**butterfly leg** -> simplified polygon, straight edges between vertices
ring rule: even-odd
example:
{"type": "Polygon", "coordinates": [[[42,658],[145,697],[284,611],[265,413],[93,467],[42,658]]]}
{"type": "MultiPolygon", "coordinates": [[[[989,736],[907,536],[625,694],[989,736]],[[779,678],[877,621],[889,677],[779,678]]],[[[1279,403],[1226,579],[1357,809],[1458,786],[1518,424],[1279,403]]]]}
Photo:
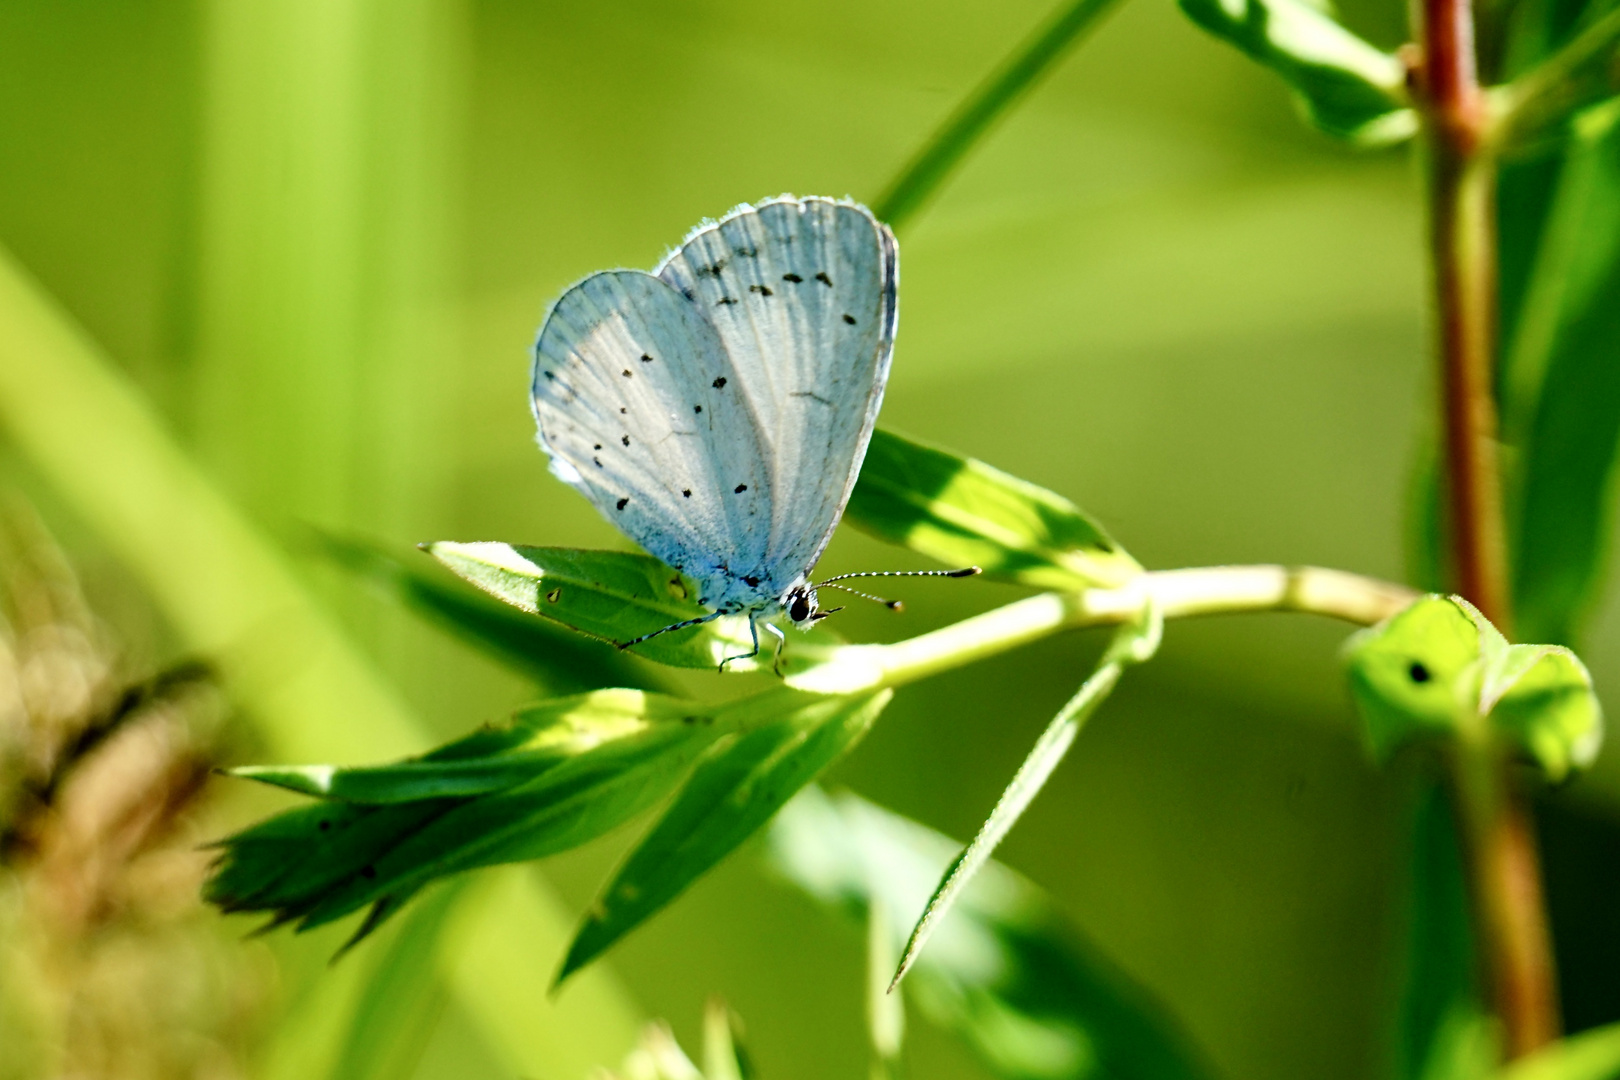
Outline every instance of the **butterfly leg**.
{"type": "Polygon", "coordinates": [[[765,623],[765,629],[777,638],[777,644],[773,656],[773,671],[779,678],[783,675],[780,670],[780,658],[785,646],[786,636],[782,629],[771,623],[765,623]]]}
{"type": "Polygon", "coordinates": [[[720,662],[719,671],[724,672],[726,664],[738,659],[751,659],[758,656],[760,650],[757,623],[754,617],[750,616],[749,622],[753,648],[750,653],[727,657],[720,662]]]}
{"type": "Polygon", "coordinates": [[[721,616],[723,612],[717,611],[703,616],[678,622],[651,632],[626,642],[614,642],[619,649],[623,650],[665,633],[713,621],[721,616]]]}

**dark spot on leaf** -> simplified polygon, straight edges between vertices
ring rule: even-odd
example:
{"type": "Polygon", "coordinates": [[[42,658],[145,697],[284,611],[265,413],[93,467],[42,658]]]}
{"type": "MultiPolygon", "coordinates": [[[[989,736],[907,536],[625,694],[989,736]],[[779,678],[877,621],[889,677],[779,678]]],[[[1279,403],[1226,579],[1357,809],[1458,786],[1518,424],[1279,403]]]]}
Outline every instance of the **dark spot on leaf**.
{"type": "Polygon", "coordinates": [[[793,283],[800,283],[804,280],[801,276],[790,272],[791,273],[784,274],[782,280],[793,283]]]}
{"type": "Polygon", "coordinates": [[[629,500],[627,496],[619,499],[616,504],[616,508],[621,511],[625,508],[629,500]]]}
{"type": "Polygon", "coordinates": [[[321,831],[328,831],[331,827],[331,821],[322,819],[319,823],[318,826],[321,831]]]}
{"type": "Polygon", "coordinates": [[[740,494],[747,490],[747,484],[738,484],[734,489],[734,493],[740,494]]]}
{"type": "Polygon", "coordinates": [[[630,445],[630,438],[627,433],[621,437],[621,441],[624,446],[627,447],[630,445]]]}
{"type": "Polygon", "coordinates": [[[683,497],[690,498],[692,493],[690,489],[683,489],[682,492],[683,497]]]}
{"type": "Polygon", "coordinates": [[[833,282],[826,272],[822,271],[815,274],[815,279],[829,287],[833,287],[833,282]]]}
{"type": "Polygon", "coordinates": [[[726,385],[727,381],[726,377],[717,377],[712,384],[713,388],[720,389],[726,385]]]}
{"type": "Polygon", "coordinates": [[[560,587],[551,590],[545,594],[546,599],[548,602],[555,603],[559,600],[561,591],[560,587]]]}
{"type": "Polygon", "coordinates": [[[844,322],[849,325],[856,325],[856,320],[852,315],[845,313],[842,317],[844,322]]]}
{"type": "Polygon", "coordinates": [[[1409,676],[1413,682],[1422,684],[1430,681],[1432,676],[1428,669],[1420,662],[1414,661],[1410,666],[1408,672],[1409,676]]]}
{"type": "Polygon", "coordinates": [[[757,293],[766,297],[774,295],[772,290],[768,286],[755,284],[750,286],[750,292],[757,293]]]}

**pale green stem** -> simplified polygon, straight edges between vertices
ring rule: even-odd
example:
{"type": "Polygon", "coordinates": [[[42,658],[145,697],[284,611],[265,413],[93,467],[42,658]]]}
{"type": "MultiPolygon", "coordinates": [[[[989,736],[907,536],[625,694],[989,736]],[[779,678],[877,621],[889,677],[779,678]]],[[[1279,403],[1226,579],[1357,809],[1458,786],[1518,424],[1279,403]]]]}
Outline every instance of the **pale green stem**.
{"type": "Polygon", "coordinates": [[[1138,618],[1150,600],[1158,605],[1165,619],[1224,613],[1282,611],[1313,613],[1368,626],[1399,611],[1419,595],[1403,586],[1341,571],[1312,567],[1258,565],[1193,568],[1145,573],[1124,587],[1069,593],[1043,593],[894,644],[840,646],[816,655],[801,649],[814,663],[786,676],[789,687],[825,693],[850,693],[901,685],[998,654],[1069,629],[1124,623],[1138,618]]]}

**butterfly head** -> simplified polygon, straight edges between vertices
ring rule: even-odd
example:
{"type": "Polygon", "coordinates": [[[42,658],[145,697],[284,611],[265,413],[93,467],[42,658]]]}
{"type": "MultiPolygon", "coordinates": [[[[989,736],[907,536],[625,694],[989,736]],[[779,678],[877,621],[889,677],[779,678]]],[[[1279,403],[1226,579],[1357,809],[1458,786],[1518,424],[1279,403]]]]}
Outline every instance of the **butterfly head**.
{"type": "Polygon", "coordinates": [[[808,582],[802,580],[788,589],[781,599],[782,608],[796,629],[807,630],[823,619],[842,608],[822,610],[819,606],[816,588],[808,582]]]}

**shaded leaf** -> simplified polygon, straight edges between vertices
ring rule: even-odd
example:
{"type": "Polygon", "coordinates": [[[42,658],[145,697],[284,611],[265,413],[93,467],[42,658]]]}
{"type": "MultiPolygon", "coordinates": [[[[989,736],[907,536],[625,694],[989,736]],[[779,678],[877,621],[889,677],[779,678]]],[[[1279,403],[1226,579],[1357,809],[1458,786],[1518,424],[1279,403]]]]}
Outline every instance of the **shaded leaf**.
{"type": "Polygon", "coordinates": [[[1418,121],[1406,98],[1404,65],[1395,55],[1381,51],[1344,27],[1322,8],[1304,0],[1178,0],[1182,9],[1196,24],[1233,45],[1281,76],[1296,92],[1309,119],[1324,132],[1364,145],[1387,145],[1403,141],[1416,133],[1418,121]]]}
{"type": "MultiPolygon", "coordinates": [[[[905,988],[922,1015],[964,1039],[994,1075],[1011,1080],[1211,1080],[1216,1074],[1182,1029],[1150,994],[1101,954],[1036,885],[991,860],[965,890],[908,977],[905,988]]],[[[830,797],[812,786],[787,805],[769,831],[771,861],[787,879],[817,899],[863,920],[880,911],[895,949],[904,941],[916,913],[960,846],[955,841],[848,793],[830,797]]]]}
{"type": "Polygon", "coordinates": [[[1484,719],[1493,732],[1512,741],[1553,780],[1593,761],[1602,738],[1602,713],[1585,667],[1573,653],[1559,646],[1511,645],[1465,600],[1430,595],[1382,623],[1352,637],[1345,647],[1351,686],[1371,749],[1380,760],[1411,741],[1473,730],[1484,719]]]}
{"type": "Polygon", "coordinates": [[[1142,622],[1122,626],[1094,672],[1049,723],[969,845],[957,857],[942,876],[909,937],[890,985],[897,986],[920,954],[932,932],[1048,780],[1091,714],[1111,693],[1126,665],[1149,659],[1157,649],[1162,631],[1162,618],[1156,608],[1149,607],[1142,622]]]}
{"type": "MultiPolygon", "coordinates": [[[[456,574],[507,603],[607,642],[625,642],[681,621],[711,614],[699,601],[697,583],[646,554],[521,546],[495,542],[460,543],[441,541],[425,546],[432,555],[456,574]]],[[[661,663],[683,667],[718,667],[722,660],[751,653],[753,644],[746,616],[726,616],[706,624],[664,634],[632,647],[636,654],[661,663]]]]}
{"type": "Polygon", "coordinates": [[[758,724],[722,741],[700,762],[672,804],[630,856],[586,915],[557,977],[558,983],[587,964],[681,893],[763,825],[788,800],[863,736],[893,695],[889,689],[873,694],[843,697],[817,697],[786,690],[770,693],[731,707],[759,713],[781,704],[758,724]]]}
{"type": "Polygon", "coordinates": [[[350,538],[320,534],[323,549],[342,567],[504,665],[531,679],[551,693],[565,694],[604,687],[660,688],[645,670],[607,643],[589,641],[550,622],[529,617],[505,605],[492,602],[466,586],[439,579],[406,566],[379,547],[350,538]]]}
{"type": "Polygon", "coordinates": [[[1141,573],[1141,567],[1075,505],[1058,495],[981,462],[915,443],[880,429],[874,434],[847,510],[847,520],[869,533],[956,566],[979,565],[986,573],[1038,587],[1070,590],[1117,585],[1141,573]]]}
{"type": "Polygon", "coordinates": [[[1608,109],[1584,121],[1562,169],[1502,378],[1504,438],[1517,449],[1519,463],[1514,505],[1514,598],[1516,626],[1530,640],[1570,644],[1591,608],[1610,529],[1610,490],[1620,432],[1620,339],[1620,109],[1608,109]]]}

